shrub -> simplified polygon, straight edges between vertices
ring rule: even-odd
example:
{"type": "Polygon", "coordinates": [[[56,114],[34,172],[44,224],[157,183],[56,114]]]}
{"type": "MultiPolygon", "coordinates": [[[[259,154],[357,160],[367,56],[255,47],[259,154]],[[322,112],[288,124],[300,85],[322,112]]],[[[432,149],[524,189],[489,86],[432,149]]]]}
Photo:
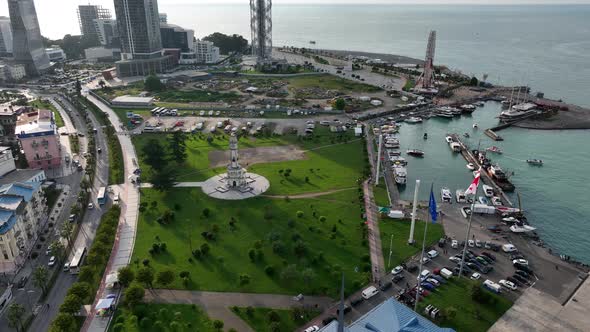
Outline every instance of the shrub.
{"type": "Polygon", "coordinates": [[[271,265],[267,265],[264,270],[266,274],[270,276],[274,275],[275,271],[274,267],[271,265]]]}
{"type": "Polygon", "coordinates": [[[241,274],[239,277],[239,281],[241,286],[245,285],[250,283],[250,276],[247,274],[241,274]]]}
{"type": "Polygon", "coordinates": [[[304,216],[304,212],[302,211],[298,211],[297,210],[296,215],[298,218],[302,218],[304,216]]]}

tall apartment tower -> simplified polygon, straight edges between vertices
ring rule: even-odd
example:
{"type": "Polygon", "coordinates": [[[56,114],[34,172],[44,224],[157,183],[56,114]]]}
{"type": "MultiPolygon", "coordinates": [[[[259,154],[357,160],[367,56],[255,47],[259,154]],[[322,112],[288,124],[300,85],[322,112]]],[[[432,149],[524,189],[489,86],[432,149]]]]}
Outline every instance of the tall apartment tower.
{"type": "Polygon", "coordinates": [[[109,10],[100,6],[92,5],[80,5],[78,8],[78,16],[80,28],[82,35],[94,37],[96,39],[98,39],[98,34],[95,25],[94,21],[98,19],[102,19],[106,20],[111,19],[111,14],[109,10]]]}
{"type": "Polygon", "coordinates": [[[163,55],[163,51],[160,28],[160,18],[157,0],[115,0],[114,2],[121,45],[121,61],[117,62],[117,69],[119,76],[123,77],[136,76],[144,76],[154,73],[162,73],[167,71],[174,67],[176,63],[173,57],[163,55]]]}
{"type": "Polygon", "coordinates": [[[16,62],[24,65],[27,75],[32,76],[36,76],[44,72],[50,68],[50,62],[45,50],[42,39],[38,20],[35,7],[33,0],[8,0],[10,18],[13,37],[13,54],[16,62]]]}
{"type": "Polygon", "coordinates": [[[271,9],[272,5],[271,0],[250,0],[251,23],[252,45],[252,55],[256,56],[259,61],[267,60],[271,58],[272,50],[272,20],[271,9]]]}
{"type": "Polygon", "coordinates": [[[157,0],[115,0],[114,2],[122,48],[122,56],[123,60],[134,59],[143,59],[161,56],[162,46],[160,31],[160,21],[157,0]]]}
{"type": "Polygon", "coordinates": [[[12,54],[13,50],[13,41],[11,24],[10,17],[0,16],[0,56],[6,56],[12,54]]]}

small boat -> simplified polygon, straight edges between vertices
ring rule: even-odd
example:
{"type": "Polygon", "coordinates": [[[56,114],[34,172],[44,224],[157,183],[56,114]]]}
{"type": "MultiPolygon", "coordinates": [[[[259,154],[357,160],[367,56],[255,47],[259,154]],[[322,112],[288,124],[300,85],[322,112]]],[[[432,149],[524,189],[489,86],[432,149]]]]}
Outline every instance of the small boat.
{"type": "Polygon", "coordinates": [[[464,203],[468,200],[466,198],[465,191],[464,190],[458,189],[457,191],[456,189],[456,194],[455,196],[457,203],[464,203]]]}
{"type": "Polygon", "coordinates": [[[411,149],[406,151],[406,153],[409,155],[417,157],[423,157],[425,153],[424,152],[424,151],[416,149],[411,149]]]}
{"type": "Polygon", "coordinates": [[[428,135],[429,134],[425,133],[424,132],[423,139],[428,139],[428,135]]]}
{"type": "Polygon", "coordinates": [[[405,120],[406,123],[413,124],[419,123],[423,122],[423,119],[419,117],[410,117],[405,120]]]}
{"type": "Polygon", "coordinates": [[[466,138],[470,138],[470,137],[469,133],[465,133],[462,135],[466,138]]]}
{"type": "Polygon", "coordinates": [[[478,124],[476,123],[474,123],[473,126],[474,129],[477,129],[478,128],[478,124]]]}
{"type": "Polygon", "coordinates": [[[493,153],[502,154],[503,152],[500,148],[496,146],[491,146],[493,147],[488,147],[486,150],[493,153]]]}
{"type": "Polygon", "coordinates": [[[510,230],[514,233],[523,233],[530,232],[536,230],[536,228],[531,226],[526,225],[520,226],[516,225],[512,225],[510,228],[510,230]]]}
{"type": "Polygon", "coordinates": [[[489,205],[490,203],[487,197],[483,196],[480,196],[479,195],[478,200],[480,204],[489,205]]]}
{"type": "Polygon", "coordinates": [[[503,205],[501,200],[500,197],[496,196],[495,196],[491,198],[492,204],[494,206],[501,206],[503,205]]]}
{"type": "Polygon", "coordinates": [[[317,41],[312,40],[308,42],[311,44],[314,44],[315,46],[316,42],[317,41]]]}
{"type": "Polygon", "coordinates": [[[449,145],[451,149],[453,152],[461,152],[461,144],[460,144],[456,142],[453,142],[449,145]]]}
{"type": "Polygon", "coordinates": [[[485,195],[485,196],[490,197],[490,198],[494,196],[494,192],[493,187],[489,186],[485,184],[483,184],[482,187],[483,191],[485,195]]]}
{"type": "Polygon", "coordinates": [[[532,165],[537,166],[541,166],[543,165],[543,161],[539,159],[527,159],[526,162],[532,165]]]}
{"type": "Polygon", "coordinates": [[[485,103],[483,101],[479,101],[474,104],[475,105],[479,107],[481,107],[485,106],[485,103]]]}
{"type": "Polygon", "coordinates": [[[452,136],[448,135],[445,137],[446,142],[448,143],[452,143],[453,141],[452,136]]]}
{"type": "Polygon", "coordinates": [[[471,170],[471,171],[475,170],[475,165],[472,163],[470,163],[466,165],[467,169],[471,170]]]}
{"type": "Polygon", "coordinates": [[[401,185],[405,185],[407,181],[407,169],[403,166],[400,165],[395,167],[394,166],[393,171],[394,177],[396,184],[401,185]]]}
{"type": "Polygon", "coordinates": [[[444,187],[441,190],[441,196],[442,202],[445,202],[452,203],[452,197],[451,192],[448,188],[444,187]]]}
{"type": "Polygon", "coordinates": [[[468,217],[471,213],[471,208],[466,206],[461,208],[461,212],[464,217],[464,218],[468,218],[468,217]]]}

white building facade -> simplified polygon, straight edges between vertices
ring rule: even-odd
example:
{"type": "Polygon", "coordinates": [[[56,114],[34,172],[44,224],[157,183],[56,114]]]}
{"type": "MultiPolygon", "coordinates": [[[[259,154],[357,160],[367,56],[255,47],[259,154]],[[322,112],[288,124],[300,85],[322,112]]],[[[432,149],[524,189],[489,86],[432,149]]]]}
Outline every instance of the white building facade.
{"type": "Polygon", "coordinates": [[[193,64],[213,64],[219,62],[220,58],[220,52],[219,47],[217,47],[211,42],[207,41],[197,40],[194,44],[194,51],[185,53],[181,53],[181,57],[179,61],[180,64],[188,65],[193,64]]]}

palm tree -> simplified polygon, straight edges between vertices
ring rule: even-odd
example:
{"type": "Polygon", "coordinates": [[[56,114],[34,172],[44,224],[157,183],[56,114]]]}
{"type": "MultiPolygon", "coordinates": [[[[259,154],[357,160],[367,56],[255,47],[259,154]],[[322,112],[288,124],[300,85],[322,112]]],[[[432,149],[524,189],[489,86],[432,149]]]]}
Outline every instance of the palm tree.
{"type": "Polygon", "coordinates": [[[44,294],[45,293],[46,293],[48,289],[49,273],[48,269],[46,267],[42,266],[38,266],[33,270],[32,279],[33,277],[33,282],[35,286],[41,288],[44,294]]]}
{"type": "Polygon", "coordinates": [[[7,318],[11,327],[15,327],[17,331],[24,331],[23,322],[23,317],[25,313],[25,308],[21,305],[17,303],[12,303],[7,309],[7,318]]]}

